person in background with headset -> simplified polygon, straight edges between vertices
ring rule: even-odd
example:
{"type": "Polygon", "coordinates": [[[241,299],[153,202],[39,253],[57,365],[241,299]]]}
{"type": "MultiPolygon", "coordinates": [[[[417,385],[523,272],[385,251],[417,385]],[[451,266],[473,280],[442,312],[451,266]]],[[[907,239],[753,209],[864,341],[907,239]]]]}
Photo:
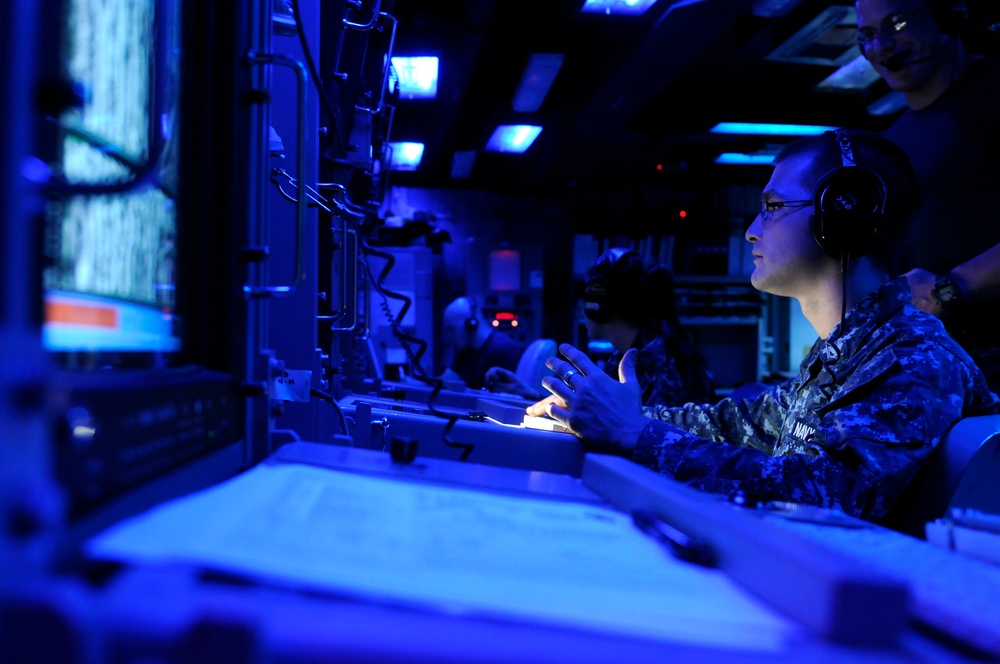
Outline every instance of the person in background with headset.
{"type": "Polygon", "coordinates": [[[484,387],[486,371],[491,367],[498,366],[512,370],[516,369],[522,350],[514,340],[490,327],[473,299],[469,297],[458,297],[445,308],[443,315],[443,343],[452,351],[452,358],[449,366],[441,377],[446,380],[456,378],[464,382],[467,388],[480,389],[484,387]]]}
{"type": "Polygon", "coordinates": [[[761,210],[746,232],[755,264],[750,283],[759,290],[796,299],[819,337],[793,377],[753,398],[724,398],[716,404],[642,408],[635,368],[637,350],[628,350],[621,363],[619,382],[605,375],[578,349],[564,344],[548,366],[557,374],[542,380],[551,397],[527,408],[528,415],[548,414],[568,427],[589,451],[619,454],[694,487],[749,502],[788,501],[840,509],[854,516],[883,523],[904,489],[945,433],[959,418],[1000,412],[1000,402],[969,355],[946,333],[940,320],[914,307],[905,277],[891,278],[889,268],[894,243],[919,203],[919,185],[906,156],[897,145],[876,133],[842,130],[799,139],[786,146],[774,160],[772,175],[763,192],[761,210]]]}
{"type": "MultiPolygon", "coordinates": [[[[589,340],[607,340],[616,349],[606,366],[608,375],[617,376],[620,357],[631,347],[639,350],[636,368],[644,406],[664,405],[669,406],[714,400],[714,389],[703,359],[686,336],[677,314],[673,278],[669,270],[662,266],[647,267],[637,252],[623,248],[610,248],[589,268],[582,300],[589,340]]],[[[492,391],[512,393],[534,400],[543,399],[541,386],[526,386],[510,371],[495,366],[487,373],[487,387],[492,391]]]]}
{"type": "Polygon", "coordinates": [[[904,240],[895,274],[906,274],[916,306],[941,318],[950,334],[967,350],[986,375],[992,390],[1000,394],[1000,286],[1000,58],[976,56],[966,48],[962,34],[969,25],[969,7],[954,0],[856,0],[858,39],[862,53],[892,90],[902,93],[908,107],[884,133],[906,151],[923,186],[924,205],[904,240]]]}

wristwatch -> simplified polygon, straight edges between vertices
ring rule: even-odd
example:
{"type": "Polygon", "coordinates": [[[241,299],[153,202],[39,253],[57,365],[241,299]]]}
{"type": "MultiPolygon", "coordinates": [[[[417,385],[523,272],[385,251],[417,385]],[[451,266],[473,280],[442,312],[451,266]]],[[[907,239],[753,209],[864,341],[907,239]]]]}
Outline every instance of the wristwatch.
{"type": "Polygon", "coordinates": [[[961,301],[961,291],[956,281],[951,274],[946,274],[939,277],[935,282],[931,291],[933,299],[943,308],[947,309],[954,306],[961,301]]]}

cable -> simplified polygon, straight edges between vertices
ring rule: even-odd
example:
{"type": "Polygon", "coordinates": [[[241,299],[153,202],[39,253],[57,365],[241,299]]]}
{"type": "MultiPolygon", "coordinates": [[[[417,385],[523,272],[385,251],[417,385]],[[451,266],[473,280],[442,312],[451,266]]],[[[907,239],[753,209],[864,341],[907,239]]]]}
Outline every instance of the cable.
{"type": "Polygon", "coordinates": [[[298,28],[297,32],[305,60],[322,105],[325,111],[334,125],[334,131],[339,131],[339,116],[334,110],[321,84],[321,80],[311,54],[311,51],[304,35],[303,23],[301,17],[298,0],[291,0],[291,4],[295,21],[298,28]]]}
{"type": "Polygon", "coordinates": [[[427,405],[433,415],[448,420],[442,432],[442,440],[449,447],[462,450],[460,461],[466,461],[474,448],[474,444],[455,441],[450,438],[449,433],[458,421],[459,416],[439,411],[433,404],[444,385],[443,379],[428,376],[419,361],[426,350],[427,345],[425,341],[405,333],[399,329],[399,320],[403,319],[412,302],[406,295],[386,289],[383,282],[395,263],[395,257],[388,253],[378,251],[363,241],[361,245],[366,258],[365,267],[377,292],[385,298],[389,297],[402,301],[403,305],[398,314],[393,315],[387,301],[384,301],[383,310],[395,336],[400,342],[412,365],[414,377],[426,384],[433,386],[427,405]],[[371,272],[371,267],[367,259],[368,253],[385,259],[387,263],[376,279],[371,272]],[[416,343],[420,348],[415,354],[410,343],[416,343]]]}
{"type": "Polygon", "coordinates": [[[310,391],[310,395],[321,399],[331,404],[335,409],[338,415],[338,419],[344,434],[349,436],[349,430],[345,415],[341,407],[334,397],[330,394],[317,389],[311,388],[310,391]]]}

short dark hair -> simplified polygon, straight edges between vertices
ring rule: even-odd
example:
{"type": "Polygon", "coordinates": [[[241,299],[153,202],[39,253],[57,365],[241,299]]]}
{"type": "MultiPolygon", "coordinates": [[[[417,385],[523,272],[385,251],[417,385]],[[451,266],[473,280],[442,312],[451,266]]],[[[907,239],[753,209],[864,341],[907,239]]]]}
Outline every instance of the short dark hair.
{"type": "MultiPolygon", "coordinates": [[[[846,136],[850,143],[855,165],[869,169],[881,178],[885,186],[885,200],[879,232],[868,254],[890,269],[905,240],[906,231],[921,204],[921,186],[907,154],[894,142],[879,133],[855,129],[838,129],[839,133],[846,136]]],[[[829,131],[818,135],[800,138],[785,146],[774,159],[774,165],[790,157],[805,155],[812,157],[808,173],[802,177],[814,190],[816,186],[831,170],[844,167],[842,150],[836,132],[829,131]]]]}

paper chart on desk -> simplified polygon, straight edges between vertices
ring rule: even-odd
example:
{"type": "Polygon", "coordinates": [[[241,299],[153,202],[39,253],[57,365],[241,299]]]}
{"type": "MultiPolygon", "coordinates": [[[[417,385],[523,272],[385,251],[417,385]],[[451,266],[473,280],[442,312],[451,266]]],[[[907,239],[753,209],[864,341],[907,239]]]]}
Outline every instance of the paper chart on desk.
{"type": "Polygon", "coordinates": [[[358,596],[369,600],[411,603],[450,613],[481,614],[684,643],[753,650],[780,650],[800,628],[755,599],[721,572],[678,561],[633,526],[629,516],[602,506],[531,498],[379,478],[296,464],[261,465],[210,489],[169,503],[122,523],[88,541],[87,550],[92,557],[138,563],[191,563],[279,584],[358,596]]]}

